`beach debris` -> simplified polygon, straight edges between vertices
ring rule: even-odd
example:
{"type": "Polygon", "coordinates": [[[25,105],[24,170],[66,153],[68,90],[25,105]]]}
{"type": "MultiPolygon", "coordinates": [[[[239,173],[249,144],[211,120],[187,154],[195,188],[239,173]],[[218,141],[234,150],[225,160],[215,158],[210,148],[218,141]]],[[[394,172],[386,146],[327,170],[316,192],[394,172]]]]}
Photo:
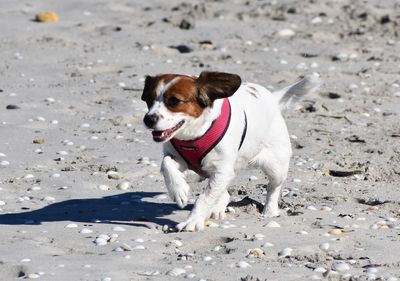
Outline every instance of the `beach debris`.
{"type": "Polygon", "coordinates": [[[117,189],[122,190],[127,190],[131,187],[131,183],[127,181],[124,181],[120,183],[116,186],[117,189]]]}
{"type": "Polygon", "coordinates": [[[280,224],[275,221],[271,221],[269,222],[265,225],[263,226],[266,227],[273,228],[277,228],[281,227],[280,224]]]}
{"type": "Polygon", "coordinates": [[[355,175],[362,174],[362,171],[360,170],[351,170],[347,171],[343,170],[334,170],[330,169],[329,171],[329,175],[335,177],[347,177],[355,175]]]}
{"type": "Polygon", "coordinates": [[[8,110],[13,110],[20,109],[20,107],[16,105],[10,104],[11,105],[7,105],[6,108],[8,110]]]}
{"type": "Polygon", "coordinates": [[[51,23],[55,23],[59,21],[59,16],[54,12],[50,11],[46,11],[44,12],[38,13],[35,18],[36,21],[38,22],[42,22],[47,23],[47,22],[51,23]]]}
{"type": "Polygon", "coordinates": [[[332,264],[332,269],[338,272],[342,272],[350,270],[350,265],[348,263],[341,261],[339,261],[332,264]]]}
{"type": "Polygon", "coordinates": [[[293,249],[291,248],[284,248],[284,249],[279,252],[278,251],[278,256],[281,257],[286,257],[291,256],[293,249]]]}
{"type": "Polygon", "coordinates": [[[182,268],[177,267],[175,268],[174,268],[166,273],[166,275],[172,276],[176,277],[182,275],[186,273],[186,270],[182,268]]]}
{"type": "Polygon", "coordinates": [[[251,257],[260,258],[264,256],[265,254],[263,250],[258,248],[254,248],[249,250],[248,251],[247,257],[251,257]]]}

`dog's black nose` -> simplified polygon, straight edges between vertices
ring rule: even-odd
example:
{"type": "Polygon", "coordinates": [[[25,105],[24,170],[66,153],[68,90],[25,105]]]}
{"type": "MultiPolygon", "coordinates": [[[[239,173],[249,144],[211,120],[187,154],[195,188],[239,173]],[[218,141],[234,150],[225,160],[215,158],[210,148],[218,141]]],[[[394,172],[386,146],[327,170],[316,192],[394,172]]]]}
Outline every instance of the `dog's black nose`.
{"type": "Polygon", "coordinates": [[[146,114],[143,121],[144,121],[145,125],[149,128],[153,128],[153,127],[157,122],[159,118],[158,116],[153,114],[151,115],[146,114]]]}

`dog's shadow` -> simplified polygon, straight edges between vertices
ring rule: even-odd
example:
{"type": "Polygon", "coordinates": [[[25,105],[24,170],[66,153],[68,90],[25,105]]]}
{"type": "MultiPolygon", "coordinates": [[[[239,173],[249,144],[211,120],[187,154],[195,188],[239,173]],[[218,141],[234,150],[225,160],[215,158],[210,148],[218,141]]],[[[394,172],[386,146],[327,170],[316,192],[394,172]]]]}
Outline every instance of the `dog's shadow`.
{"type": "Polygon", "coordinates": [[[154,223],[160,225],[173,225],[177,222],[172,221],[165,217],[177,209],[176,204],[146,201],[153,197],[162,194],[157,192],[130,192],[126,193],[98,198],[73,199],[50,204],[40,209],[16,213],[0,214],[0,225],[24,225],[29,224],[38,225],[44,222],[69,221],[91,224],[97,223],[122,224],[140,227],[149,227],[149,223],[154,223]]]}

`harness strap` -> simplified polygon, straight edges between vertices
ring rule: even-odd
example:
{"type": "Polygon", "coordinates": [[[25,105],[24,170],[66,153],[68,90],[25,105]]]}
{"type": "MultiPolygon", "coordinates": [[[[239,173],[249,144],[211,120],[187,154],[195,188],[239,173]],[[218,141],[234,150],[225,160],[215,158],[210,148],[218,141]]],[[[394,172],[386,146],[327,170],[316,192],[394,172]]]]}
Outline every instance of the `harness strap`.
{"type": "Polygon", "coordinates": [[[247,116],[244,110],[245,123],[243,132],[241,138],[240,144],[238,149],[239,151],[244,141],[247,131],[247,116]]]}

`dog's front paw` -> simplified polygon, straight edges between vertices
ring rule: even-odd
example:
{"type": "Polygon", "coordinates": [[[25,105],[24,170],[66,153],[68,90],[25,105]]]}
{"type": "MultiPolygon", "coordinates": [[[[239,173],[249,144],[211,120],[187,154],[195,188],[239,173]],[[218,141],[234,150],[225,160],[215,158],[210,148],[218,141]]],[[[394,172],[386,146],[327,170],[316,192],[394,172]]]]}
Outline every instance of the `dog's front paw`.
{"type": "Polygon", "coordinates": [[[190,189],[188,185],[179,185],[181,186],[176,187],[169,191],[170,196],[173,201],[175,201],[180,208],[184,208],[187,204],[189,199],[189,191],[190,189]]]}
{"type": "Polygon", "coordinates": [[[226,208],[229,203],[229,201],[230,197],[228,192],[225,192],[219,199],[216,204],[211,210],[211,218],[222,220],[226,218],[226,213],[225,215],[226,208]]]}
{"type": "Polygon", "coordinates": [[[262,216],[269,218],[275,217],[279,217],[280,215],[279,209],[277,208],[271,208],[270,206],[266,205],[266,207],[265,205],[262,213],[262,216]]]}
{"type": "Polygon", "coordinates": [[[180,231],[188,231],[192,232],[196,231],[200,231],[204,230],[205,222],[205,218],[197,215],[190,215],[187,220],[181,223],[180,223],[175,227],[180,231]]]}

